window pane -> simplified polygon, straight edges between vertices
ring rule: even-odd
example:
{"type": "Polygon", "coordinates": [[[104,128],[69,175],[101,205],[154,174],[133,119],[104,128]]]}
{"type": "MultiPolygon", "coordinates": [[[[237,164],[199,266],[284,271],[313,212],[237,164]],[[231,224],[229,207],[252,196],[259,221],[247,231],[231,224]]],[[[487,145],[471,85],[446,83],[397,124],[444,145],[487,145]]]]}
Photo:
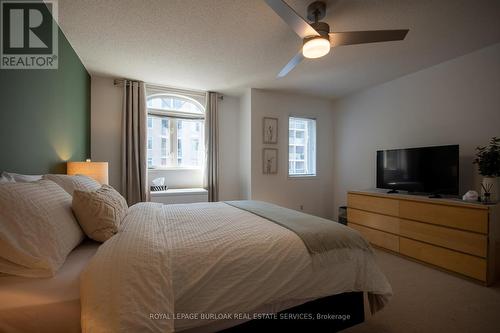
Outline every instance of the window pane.
{"type": "Polygon", "coordinates": [[[152,126],[148,130],[148,168],[201,168],[203,163],[204,155],[204,120],[199,120],[181,119],[154,115],[149,117],[152,119],[152,126]]]}
{"type": "Polygon", "coordinates": [[[150,95],[147,100],[147,104],[148,108],[152,109],[148,115],[148,167],[153,168],[202,168],[204,157],[204,120],[197,117],[192,117],[193,114],[199,114],[202,118],[204,113],[204,108],[197,100],[184,96],[164,94],[150,95]],[[191,114],[185,119],[178,113],[191,114]],[[163,114],[158,110],[165,110],[165,114],[163,114]]]}
{"type": "Polygon", "coordinates": [[[307,176],[316,175],[316,120],[312,119],[291,117],[289,119],[289,176],[307,176]]]}
{"type": "Polygon", "coordinates": [[[162,119],[161,120],[161,134],[163,135],[167,135],[168,133],[168,119],[164,118],[162,119]]]}
{"type": "Polygon", "coordinates": [[[186,97],[166,95],[155,95],[147,99],[147,107],[157,109],[174,111],[190,113],[203,114],[204,112],[203,107],[196,101],[192,99],[186,97]]]}
{"type": "Polygon", "coordinates": [[[162,156],[166,156],[167,144],[167,139],[165,138],[161,138],[161,152],[162,156]]]}
{"type": "Polygon", "coordinates": [[[202,165],[203,151],[201,143],[203,139],[201,130],[202,126],[202,121],[198,120],[177,120],[179,130],[177,134],[178,146],[178,167],[199,167],[202,165]]]}

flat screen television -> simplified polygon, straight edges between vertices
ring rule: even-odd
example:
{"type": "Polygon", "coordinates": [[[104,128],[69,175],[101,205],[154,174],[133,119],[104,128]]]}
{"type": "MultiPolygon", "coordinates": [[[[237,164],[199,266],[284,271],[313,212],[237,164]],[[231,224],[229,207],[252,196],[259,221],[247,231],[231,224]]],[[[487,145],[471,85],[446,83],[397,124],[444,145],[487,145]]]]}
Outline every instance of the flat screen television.
{"type": "Polygon", "coordinates": [[[433,194],[458,195],[459,191],[459,145],[448,145],[446,146],[437,146],[416,148],[383,150],[377,151],[377,188],[384,189],[390,189],[392,193],[398,190],[411,192],[417,194],[433,194]]]}

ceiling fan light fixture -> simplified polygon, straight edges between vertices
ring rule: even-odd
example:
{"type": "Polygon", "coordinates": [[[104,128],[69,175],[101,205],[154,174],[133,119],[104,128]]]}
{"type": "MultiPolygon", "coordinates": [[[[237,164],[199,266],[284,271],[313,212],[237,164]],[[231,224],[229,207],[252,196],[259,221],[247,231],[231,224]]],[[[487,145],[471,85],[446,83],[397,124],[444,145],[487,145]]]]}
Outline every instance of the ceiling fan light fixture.
{"type": "Polygon", "coordinates": [[[304,42],[302,52],[304,57],[309,58],[319,58],[324,56],[329,53],[331,47],[330,42],[327,36],[316,36],[312,38],[309,38],[304,42]]]}

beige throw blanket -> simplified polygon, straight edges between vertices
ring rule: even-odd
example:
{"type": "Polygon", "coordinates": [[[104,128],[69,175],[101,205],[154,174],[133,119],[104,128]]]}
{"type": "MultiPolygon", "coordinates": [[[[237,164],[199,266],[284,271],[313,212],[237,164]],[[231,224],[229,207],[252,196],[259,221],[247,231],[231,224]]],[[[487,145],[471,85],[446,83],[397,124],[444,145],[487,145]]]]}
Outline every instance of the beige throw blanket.
{"type": "Polygon", "coordinates": [[[242,201],[227,201],[226,203],[230,205],[262,217],[290,230],[300,237],[310,254],[319,254],[333,250],[346,248],[351,249],[359,249],[371,252],[372,250],[368,242],[357,232],[352,229],[333,221],[289,209],[265,202],[248,200],[242,201]]]}

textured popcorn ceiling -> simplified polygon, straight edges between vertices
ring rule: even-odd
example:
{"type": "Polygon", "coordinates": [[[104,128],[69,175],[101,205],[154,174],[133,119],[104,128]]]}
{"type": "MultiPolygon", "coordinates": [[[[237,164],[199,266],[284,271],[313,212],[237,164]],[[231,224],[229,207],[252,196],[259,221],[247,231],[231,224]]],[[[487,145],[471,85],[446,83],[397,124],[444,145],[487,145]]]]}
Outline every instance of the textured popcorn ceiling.
{"type": "MultiPolygon", "coordinates": [[[[335,48],[325,58],[304,61],[284,79],[275,79],[276,74],[301,47],[302,42],[286,24],[261,0],[59,0],[59,22],[67,37],[91,74],[138,79],[153,83],[182,87],[221,91],[227,94],[236,94],[246,87],[276,89],[334,98],[422,69],[500,41],[500,0],[329,0],[326,20],[334,31],[392,29],[410,28],[406,41],[398,42],[361,45],[335,48]]],[[[289,4],[305,18],[308,1],[287,0],[289,4]]]]}

